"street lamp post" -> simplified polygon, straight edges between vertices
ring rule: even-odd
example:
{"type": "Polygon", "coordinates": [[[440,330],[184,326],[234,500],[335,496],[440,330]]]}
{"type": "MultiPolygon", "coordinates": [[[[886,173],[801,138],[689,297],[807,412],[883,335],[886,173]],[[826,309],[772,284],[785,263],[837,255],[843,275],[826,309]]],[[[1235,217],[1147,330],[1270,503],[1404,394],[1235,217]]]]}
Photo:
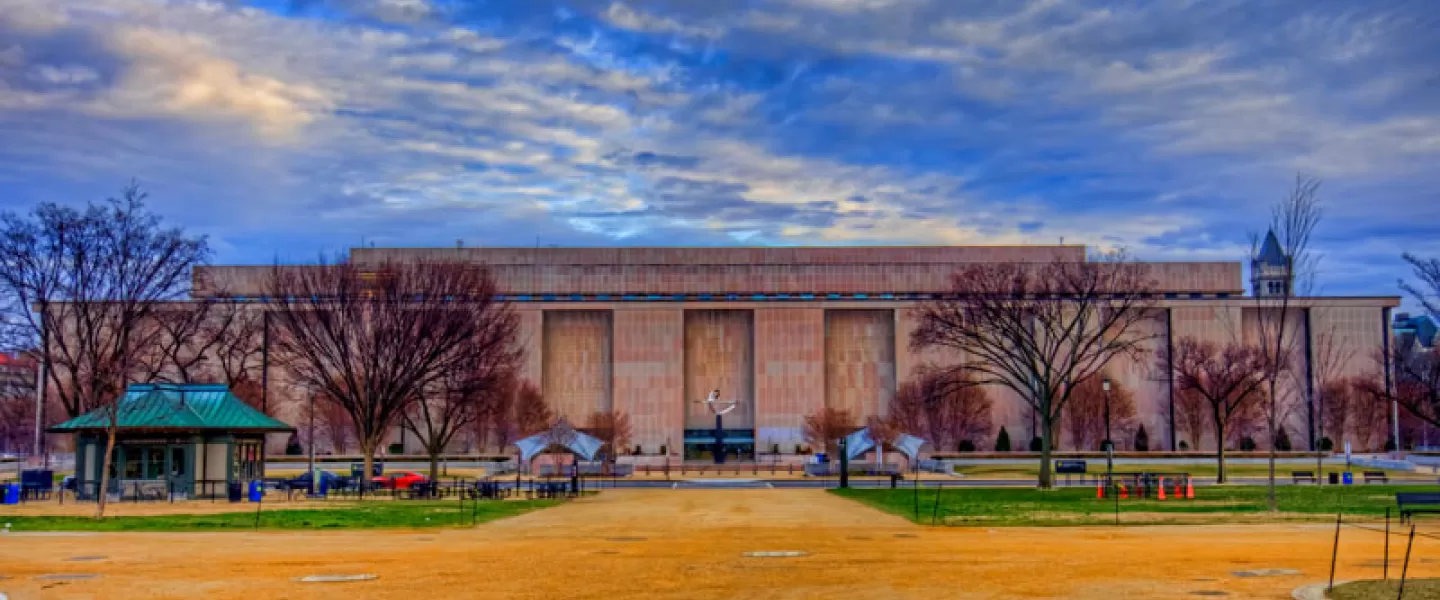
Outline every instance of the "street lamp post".
{"type": "Polygon", "coordinates": [[[308,445],[309,463],[308,467],[310,475],[309,482],[309,495],[314,496],[317,483],[317,475],[315,467],[315,449],[314,444],[315,434],[315,418],[314,411],[315,395],[312,390],[309,395],[309,417],[308,430],[309,428],[307,447],[308,445]]]}
{"type": "MultiPolygon", "coordinates": [[[[1111,383],[1108,377],[1102,379],[1102,388],[1104,396],[1105,441],[1101,446],[1107,450],[1113,450],[1113,443],[1111,435],[1110,412],[1110,397],[1111,383]]],[[[1113,453],[1107,453],[1107,464],[1111,461],[1113,453]]]]}

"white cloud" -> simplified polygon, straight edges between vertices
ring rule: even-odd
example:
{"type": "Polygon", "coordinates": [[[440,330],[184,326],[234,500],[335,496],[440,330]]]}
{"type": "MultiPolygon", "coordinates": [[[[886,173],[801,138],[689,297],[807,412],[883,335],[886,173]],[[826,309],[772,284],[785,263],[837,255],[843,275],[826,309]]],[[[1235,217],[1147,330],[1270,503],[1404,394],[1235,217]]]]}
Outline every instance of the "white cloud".
{"type": "Polygon", "coordinates": [[[94,108],[119,115],[176,114],[192,118],[237,117],[251,121],[262,134],[282,138],[294,135],[297,129],[313,121],[327,110],[332,102],[322,90],[304,83],[290,83],[247,70],[238,63],[215,56],[209,42],[198,36],[141,28],[122,28],[117,30],[110,41],[117,54],[130,61],[117,83],[94,108]]]}
{"type": "Polygon", "coordinates": [[[661,17],[635,10],[620,2],[613,2],[603,16],[611,23],[618,27],[638,31],[668,33],[703,38],[718,38],[724,34],[724,29],[717,27],[708,27],[686,26],[671,18],[661,17]]]}
{"type": "Polygon", "coordinates": [[[92,82],[98,79],[98,75],[94,70],[87,67],[75,65],[64,66],[41,65],[32,70],[32,78],[49,84],[70,85],[92,82]]]}

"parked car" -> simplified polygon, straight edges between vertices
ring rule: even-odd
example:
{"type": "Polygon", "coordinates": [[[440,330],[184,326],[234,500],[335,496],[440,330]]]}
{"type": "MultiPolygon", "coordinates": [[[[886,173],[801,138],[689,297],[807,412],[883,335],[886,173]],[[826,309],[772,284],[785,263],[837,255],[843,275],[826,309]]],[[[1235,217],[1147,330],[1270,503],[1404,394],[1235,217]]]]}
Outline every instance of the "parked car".
{"type": "Polygon", "coordinates": [[[409,489],[417,483],[424,483],[428,481],[427,476],[414,472],[398,472],[392,474],[373,477],[372,482],[378,487],[389,489],[409,489]]]}
{"type": "MultiPolygon", "coordinates": [[[[326,489],[331,489],[344,488],[350,486],[350,479],[335,473],[325,471],[321,471],[321,481],[326,489]]],[[[312,473],[307,471],[298,476],[281,482],[282,489],[309,490],[311,485],[312,473]]],[[[317,485],[317,490],[321,486],[317,485]]]]}

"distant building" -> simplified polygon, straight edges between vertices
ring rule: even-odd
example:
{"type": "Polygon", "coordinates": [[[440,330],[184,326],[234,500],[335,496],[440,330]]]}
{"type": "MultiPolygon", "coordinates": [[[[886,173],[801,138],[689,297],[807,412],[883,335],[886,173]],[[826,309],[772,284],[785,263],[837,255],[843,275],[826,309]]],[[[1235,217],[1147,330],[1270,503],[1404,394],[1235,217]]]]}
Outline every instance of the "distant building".
{"type": "Polygon", "coordinates": [[[37,373],[37,363],[33,357],[17,352],[0,352],[0,398],[34,398],[37,373]]]}
{"type": "MultiPolygon", "coordinates": [[[[774,452],[800,460],[805,418],[826,407],[846,410],[860,421],[885,414],[898,387],[926,366],[946,360],[945,353],[911,348],[916,305],[951,290],[953,273],[970,265],[1001,262],[1086,261],[1084,246],[949,246],[945,247],[517,248],[354,248],[349,259],[365,268],[391,261],[462,260],[487,266],[519,322],[519,341],[526,353],[519,375],[541,390],[555,417],[582,424],[594,412],[617,410],[630,417],[635,462],[662,461],[668,456],[705,461],[713,448],[715,417],[701,402],[712,389],[738,407],[723,419],[728,450],[746,458],[774,452]]],[[[1156,288],[1145,357],[1116,360],[1111,376],[1134,393],[1138,423],[1144,425],[1156,447],[1169,447],[1179,439],[1168,418],[1173,392],[1167,380],[1153,375],[1154,359],[1176,340],[1188,337],[1216,343],[1256,343],[1266,305],[1247,295],[1242,262],[1144,262],[1156,288]]],[[[1303,340],[1312,331],[1326,331],[1355,349],[1355,358],[1333,370],[1333,377],[1366,376],[1376,371],[1369,354],[1384,347],[1398,296],[1292,298],[1292,318],[1303,340]]],[[[256,311],[268,310],[264,283],[273,266],[205,266],[195,269],[194,297],[204,298],[221,290],[256,311]]],[[[1273,233],[1252,259],[1254,292],[1261,297],[1279,295],[1289,283],[1289,263],[1273,233]]],[[[1031,413],[1013,391],[992,387],[994,430],[971,443],[988,448],[1001,425],[1012,436],[1033,436],[1031,413]]],[[[270,399],[275,415],[302,423],[304,400],[285,391],[283,370],[272,367],[270,399]]],[[[1301,409],[1286,426],[1305,447],[1308,415],[1301,409]]],[[[419,452],[413,435],[404,436],[405,453],[419,452]]]]}
{"type": "Polygon", "coordinates": [[[1392,325],[1393,333],[1397,347],[1412,344],[1422,351],[1434,351],[1440,329],[1432,318],[1427,315],[1412,315],[1408,313],[1396,313],[1392,325]]]}

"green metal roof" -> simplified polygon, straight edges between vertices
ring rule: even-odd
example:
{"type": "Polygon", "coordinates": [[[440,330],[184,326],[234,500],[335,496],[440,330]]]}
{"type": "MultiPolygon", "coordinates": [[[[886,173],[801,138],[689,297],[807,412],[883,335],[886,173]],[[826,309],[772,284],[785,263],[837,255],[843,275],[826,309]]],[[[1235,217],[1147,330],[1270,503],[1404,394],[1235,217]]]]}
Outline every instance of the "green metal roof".
{"type": "MultiPolygon", "coordinates": [[[[118,425],[120,429],[159,429],[176,431],[219,430],[269,431],[293,431],[293,427],[266,415],[244,403],[223,384],[132,384],[119,401],[118,425]]],[[[88,413],[49,428],[50,432],[72,432],[84,430],[107,429],[110,419],[103,408],[88,413]]]]}

